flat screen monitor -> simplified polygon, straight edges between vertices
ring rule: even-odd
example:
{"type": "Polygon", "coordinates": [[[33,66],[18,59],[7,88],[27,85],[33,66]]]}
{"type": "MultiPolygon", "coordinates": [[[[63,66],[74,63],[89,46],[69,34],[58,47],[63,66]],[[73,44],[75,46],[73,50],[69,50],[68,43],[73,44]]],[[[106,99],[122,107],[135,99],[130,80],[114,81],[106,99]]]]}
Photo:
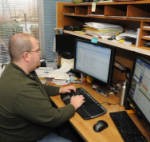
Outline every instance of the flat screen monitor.
{"type": "Polygon", "coordinates": [[[135,62],[135,64],[132,77],[131,83],[130,85],[128,98],[132,104],[131,106],[134,106],[134,108],[139,115],[144,117],[148,122],[150,125],[150,61],[142,58],[138,57],[135,62]]]}
{"type": "Polygon", "coordinates": [[[71,35],[65,34],[59,34],[61,35],[56,35],[56,50],[61,57],[69,59],[74,58],[75,50],[75,37],[71,35]]]}
{"type": "Polygon", "coordinates": [[[101,43],[97,43],[95,44],[90,42],[92,41],[89,40],[77,39],[76,44],[76,48],[75,65],[75,69],[88,75],[96,79],[101,82],[101,84],[105,85],[106,84],[110,84],[110,83],[112,76],[112,70],[114,62],[114,48],[108,45],[106,45],[101,43]]]}

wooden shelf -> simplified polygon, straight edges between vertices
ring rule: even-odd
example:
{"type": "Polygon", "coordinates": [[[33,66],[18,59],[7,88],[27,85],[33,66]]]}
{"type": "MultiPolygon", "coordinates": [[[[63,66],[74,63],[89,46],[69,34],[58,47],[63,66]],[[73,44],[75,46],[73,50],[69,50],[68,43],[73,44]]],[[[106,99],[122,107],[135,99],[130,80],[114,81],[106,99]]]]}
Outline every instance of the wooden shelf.
{"type": "Polygon", "coordinates": [[[143,31],[150,31],[150,27],[148,28],[143,28],[143,31]]]}
{"type": "Polygon", "coordinates": [[[141,29],[140,38],[141,36],[140,40],[139,45],[143,45],[147,42],[150,42],[150,22],[142,21],[141,24],[141,29]]]}
{"type": "MultiPolygon", "coordinates": [[[[139,1],[135,2],[104,2],[100,2],[96,4],[96,9],[94,13],[96,15],[113,16],[125,16],[133,18],[141,19],[142,16],[143,18],[142,19],[146,19],[150,20],[150,14],[149,10],[150,6],[150,1],[139,1]]],[[[77,4],[68,3],[64,4],[64,10],[63,12],[64,14],[69,13],[74,13],[76,15],[83,15],[88,16],[86,15],[92,14],[92,4],[90,3],[85,3],[77,4]]]]}
{"type": "Polygon", "coordinates": [[[86,15],[82,14],[68,13],[64,13],[64,16],[81,17],[85,17],[85,18],[89,17],[90,18],[105,19],[120,20],[121,21],[122,20],[135,21],[139,21],[140,23],[141,20],[147,22],[145,21],[150,21],[150,18],[145,17],[147,18],[143,17],[134,17],[120,16],[105,16],[101,14],[90,14],[86,15]]]}
{"type": "MultiPolygon", "coordinates": [[[[73,25],[82,25],[86,22],[92,21],[97,22],[104,22],[116,24],[120,24],[121,25],[125,28],[131,28],[131,29],[135,28],[134,30],[140,29],[139,32],[138,36],[137,47],[133,46],[125,46],[121,44],[117,43],[110,42],[101,39],[100,42],[103,42],[107,44],[110,44],[117,47],[143,54],[150,56],[150,48],[146,47],[144,47],[145,43],[150,41],[149,37],[147,36],[150,36],[150,25],[150,11],[149,13],[150,5],[150,1],[148,0],[144,1],[121,2],[99,2],[96,4],[96,8],[95,12],[92,12],[92,3],[90,2],[86,2],[78,4],[76,4],[69,2],[57,2],[57,27],[59,28],[63,28],[64,26],[73,25]]],[[[69,32],[66,33],[70,34],[74,34],[75,33],[69,32]]],[[[88,36],[83,35],[86,37],[88,36]]]]}
{"type": "MultiPolygon", "coordinates": [[[[97,5],[116,5],[129,4],[149,4],[150,2],[149,0],[138,0],[140,1],[136,1],[124,2],[105,2],[107,1],[103,2],[97,2],[97,5]]],[[[85,2],[77,4],[75,4],[71,2],[62,2],[66,5],[64,6],[82,6],[86,5],[84,6],[91,5],[91,2],[85,2]]]]}
{"type": "MultiPolygon", "coordinates": [[[[134,45],[129,45],[120,43],[116,41],[112,41],[105,39],[101,39],[101,37],[98,41],[102,43],[106,44],[119,48],[130,51],[146,55],[150,56],[150,52],[149,48],[143,47],[137,47],[134,45]],[[127,47],[128,45],[128,49],[127,47]]],[[[91,39],[94,37],[90,36],[89,36],[85,34],[81,34],[78,32],[76,32],[64,30],[65,35],[66,34],[69,34],[74,36],[81,37],[87,39],[91,39]]]]}
{"type": "Polygon", "coordinates": [[[148,36],[143,36],[142,39],[149,40],[150,42],[150,35],[148,36]]]}

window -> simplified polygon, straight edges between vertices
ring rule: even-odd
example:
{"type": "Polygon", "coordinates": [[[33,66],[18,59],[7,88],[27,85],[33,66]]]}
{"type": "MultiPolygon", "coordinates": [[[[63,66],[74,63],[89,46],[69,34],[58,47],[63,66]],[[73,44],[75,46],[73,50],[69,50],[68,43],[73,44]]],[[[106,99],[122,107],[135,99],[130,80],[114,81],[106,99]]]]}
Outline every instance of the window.
{"type": "Polygon", "coordinates": [[[24,32],[31,33],[34,37],[39,38],[39,20],[37,4],[37,0],[0,0],[0,63],[5,63],[9,61],[9,57],[7,52],[7,48],[9,37],[13,34],[20,32],[24,32]]]}
{"type": "MultiPolygon", "coordinates": [[[[42,49],[42,56],[48,60],[53,61],[55,57],[55,55],[53,51],[55,44],[55,39],[54,41],[55,33],[54,29],[56,26],[56,13],[55,15],[56,9],[56,2],[60,0],[57,0],[0,0],[0,63],[3,63],[8,62],[9,59],[7,51],[8,40],[10,36],[11,35],[18,32],[27,32],[32,34],[37,38],[40,40],[40,44],[42,49]]],[[[62,1],[73,1],[71,0],[61,0],[62,1]]]]}

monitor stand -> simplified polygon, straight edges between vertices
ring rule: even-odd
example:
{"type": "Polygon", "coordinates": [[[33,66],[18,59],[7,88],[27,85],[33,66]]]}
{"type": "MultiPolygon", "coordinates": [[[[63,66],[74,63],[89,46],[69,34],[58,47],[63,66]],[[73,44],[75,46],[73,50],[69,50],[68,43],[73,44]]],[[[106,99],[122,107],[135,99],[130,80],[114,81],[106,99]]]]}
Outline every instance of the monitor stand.
{"type": "Polygon", "coordinates": [[[111,94],[113,94],[113,92],[111,91],[109,86],[99,85],[97,85],[93,84],[92,88],[96,91],[102,95],[106,96],[106,97],[111,94]]]}
{"type": "Polygon", "coordinates": [[[116,86],[116,83],[115,85],[111,84],[112,85],[107,85],[96,83],[95,82],[92,86],[93,89],[102,95],[106,96],[106,97],[110,95],[115,95],[119,94],[120,90],[119,86],[116,86]]]}
{"type": "Polygon", "coordinates": [[[101,87],[103,88],[100,87],[96,89],[97,92],[105,96],[108,96],[110,91],[109,92],[108,88],[105,88],[101,87]]]}

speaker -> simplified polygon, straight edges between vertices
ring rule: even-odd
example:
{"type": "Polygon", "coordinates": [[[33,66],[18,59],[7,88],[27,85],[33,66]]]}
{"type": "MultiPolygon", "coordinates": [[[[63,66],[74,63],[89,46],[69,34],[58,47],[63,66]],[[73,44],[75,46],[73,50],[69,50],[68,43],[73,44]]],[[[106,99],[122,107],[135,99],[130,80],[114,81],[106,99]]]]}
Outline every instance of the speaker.
{"type": "Polygon", "coordinates": [[[56,35],[56,49],[57,53],[63,57],[63,58],[70,59],[75,57],[75,37],[71,35],[65,34],[59,34],[61,35],[56,35]]]}
{"type": "Polygon", "coordinates": [[[125,102],[126,94],[126,86],[127,82],[125,81],[122,86],[121,96],[120,101],[120,105],[123,106],[124,106],[125,102]]]}

